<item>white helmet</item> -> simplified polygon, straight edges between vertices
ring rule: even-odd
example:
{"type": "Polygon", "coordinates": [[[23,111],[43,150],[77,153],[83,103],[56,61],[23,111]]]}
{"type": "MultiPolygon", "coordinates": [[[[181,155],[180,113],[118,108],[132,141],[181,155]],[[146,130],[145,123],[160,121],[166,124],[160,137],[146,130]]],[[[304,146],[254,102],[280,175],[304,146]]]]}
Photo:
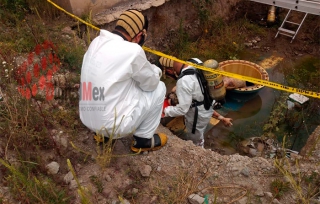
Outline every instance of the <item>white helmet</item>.
{"type": "Polygon", "coordinates": [[[190,58],[192,59],[188,59],[187,61],[195,64],[202,65],[203,63],[200,59],[196,58],[190,58]]]}

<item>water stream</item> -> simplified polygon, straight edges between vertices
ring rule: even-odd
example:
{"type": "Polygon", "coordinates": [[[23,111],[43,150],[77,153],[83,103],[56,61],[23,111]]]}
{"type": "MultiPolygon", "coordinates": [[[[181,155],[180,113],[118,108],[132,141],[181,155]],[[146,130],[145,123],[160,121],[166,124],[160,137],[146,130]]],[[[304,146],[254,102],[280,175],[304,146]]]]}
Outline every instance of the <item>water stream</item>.
{"type": "Polygon", "coordinates": [[[262,129],[263,125],[268,119],[274,102],[278,93],[271,88],[265,87],[256,95],[251,99],[245,102],[237,100],[228,96],[229,93],[227,93],[225,106],[221,109],[217,111],[222,115],[233,119],[233,127],[224,127],[222,123],[219,123],[213,127],[214,126],[209,126],[205,138],[205,148],[209,148],[224,154],[232,154],[237,152],[236,146],[236,142],[251,137],[258,137],[262,135],[262,129]]]}
{"type": "MultiPolygon", "coordinates": [[[[216,110],[225,117],[229,117],[233,119],[233,126],[229,128],[225,127],[220,123],[214,126],[208,126],[206,135],[205,136],[205,148],[213,150],[227,155],[239,152],[237,145],[239,141],[252,137],[260,137],[263,132],[263,126],[268,120],[274,104],[280,94],[282,92],[268,87],[264,87],[258,94],[253,97],[236,95],[227,93],[226,100],[227,102],[221,110],[216,110]]],[[[308,124],[308,128],[304,127],[299,131],[295,133],[292,137],[287,139],[289,144],[286,148],[299,152],[306,142],[309,135],[319,124],[316,120],[313,124],[308,124]]],[[[282,84],[285,84],[285,82],[283,74],[276,71],[282,69],[283,64],[278,64],[273,67],[266,69],[270,77],[270,81],[282,84]]],[[[284,134],[276,132],[278,141],[282,142],[284,134]]]]}

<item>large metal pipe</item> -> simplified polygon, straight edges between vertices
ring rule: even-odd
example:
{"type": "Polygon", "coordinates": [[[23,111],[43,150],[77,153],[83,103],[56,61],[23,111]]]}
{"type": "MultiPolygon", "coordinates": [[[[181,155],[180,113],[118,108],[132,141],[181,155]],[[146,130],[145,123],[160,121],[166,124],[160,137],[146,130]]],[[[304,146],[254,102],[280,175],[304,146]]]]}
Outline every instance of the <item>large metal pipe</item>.
{"type": "Polygon", "coordinates": [[[252,1],[274,6],[284,8],[298,11],[316,15],[320,15],[320,0],[250,0],[252,1]]]}

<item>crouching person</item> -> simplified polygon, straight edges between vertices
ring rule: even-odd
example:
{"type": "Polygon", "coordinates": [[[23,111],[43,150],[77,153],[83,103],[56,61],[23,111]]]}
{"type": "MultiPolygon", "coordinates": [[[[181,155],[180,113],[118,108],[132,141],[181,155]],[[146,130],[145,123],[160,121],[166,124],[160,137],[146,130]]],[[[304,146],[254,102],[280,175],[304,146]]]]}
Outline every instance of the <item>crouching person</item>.
{"type": "MultiPolygon", "coordinates": [[[[192,140],[195,145],[199,146],[204,147],[204,133],[207,126],[212,116],[222,121],[225,126],[231,126],[232,119],[221,116],[218,112],[214,111],[212,107],[207,110],[204,106],[204,97],[196,74],[192,74],[184,75],[191,69],[195,69],[194,67],[189,65],[174,61],[173,68],[179,76],[176,85],[176,93],[179,103],[174,106],[168,106],[164,108],[163,115],[165,117],[170,117],[185,116],[185,124],[187,131],[187,140],[192,140]]],[[[203,64],[202,61],[197,58],[193,58],[188,60],[190,62],[201,65],[203,64]]]]}
{"type": "Polygon", "coordinates": [[[142,46],[147,36],[148,22],[147,18],[140,12],[136,10],[126,10],[119,18],[113,32],[101,29],[99,36],[93,40],[84,56],[81,72],[81,96],[79,104],[80,118],[83,124],[90,129],[108,140],[111,135],[115,139],[121,138],[126,136],[133,135],[133,141],[130,149],[135,152],[157,150],[164,146],[167,142],[167,136],[162,133],[155,133],[160,121],[166,90],[165,84],[160,81],[162,72],[160,68],[150,63],[147,59],[142,46]]]}

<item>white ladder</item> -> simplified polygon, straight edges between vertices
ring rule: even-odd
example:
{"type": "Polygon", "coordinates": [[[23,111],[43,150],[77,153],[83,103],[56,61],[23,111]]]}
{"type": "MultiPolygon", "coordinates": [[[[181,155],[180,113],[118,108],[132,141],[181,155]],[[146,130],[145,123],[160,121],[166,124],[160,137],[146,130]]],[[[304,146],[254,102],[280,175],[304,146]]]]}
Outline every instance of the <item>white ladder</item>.
{"type": "Polygon", "coordinates": [[[278,35],[279,34],[284,35],[290,37],[292,37],[292,39],[290,43],[293,41],[302,25],[308,14],[309,13],[305,13],[305,14],[301,22],[299,23],[294,22],[290,21],[287,20],[292,10],[290,9],[287,14],[284,20],[281,25],[278,29],[278,31],[275,37],[275,39],[278,35]],[[284,28],[284,27],[286,23],[289,23],[297,26],[297,29],[295,30],[291,30],[284,28]]]}

